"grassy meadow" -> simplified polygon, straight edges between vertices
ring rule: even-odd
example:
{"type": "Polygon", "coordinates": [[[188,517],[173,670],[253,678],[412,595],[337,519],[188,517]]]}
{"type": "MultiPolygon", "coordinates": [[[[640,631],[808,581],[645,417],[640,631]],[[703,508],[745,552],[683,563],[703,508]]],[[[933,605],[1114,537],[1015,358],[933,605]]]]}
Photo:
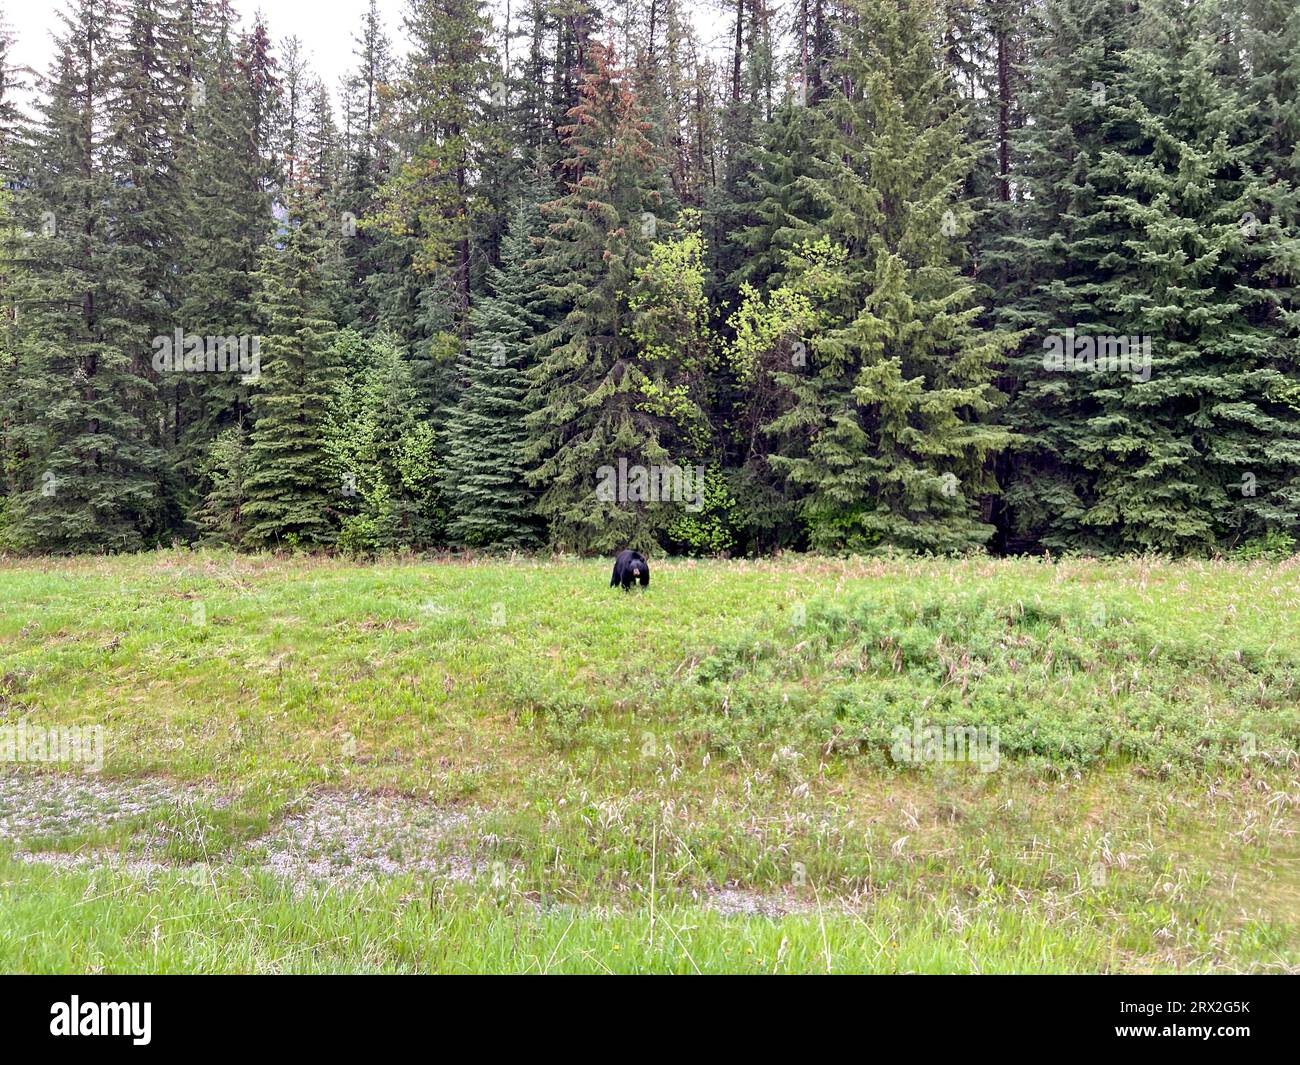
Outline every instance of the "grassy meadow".
{"type": "Polygon", "coordinates": [[[180,551],[109,559],[0,561],[0,727],[103,726],[104,766],[97,774],[69,764],[0,763],[0,971],[971,972],[1300,971],[1300,562],[779,559],[761,562],[654,560],[651,588],[626,595],[608,587],[609,562],[536,559],[359,562],[180,551]],[[899,755],[898,740],[932,725],[997,737],[982,760],[899,755]]]}

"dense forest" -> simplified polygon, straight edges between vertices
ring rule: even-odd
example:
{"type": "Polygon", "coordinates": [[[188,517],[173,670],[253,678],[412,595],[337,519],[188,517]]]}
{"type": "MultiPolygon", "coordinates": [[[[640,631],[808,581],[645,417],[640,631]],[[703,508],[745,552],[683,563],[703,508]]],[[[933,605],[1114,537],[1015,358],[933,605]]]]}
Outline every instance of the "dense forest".
{"type": "Polygon", "coordinates": [[[179,543],[348,551],[547,548],[584,554],[624,548],[698,554],[813,551],[1287,553],[1300,527],[1300,8],[1291,0],[735,0],[723,12],[727,46],[705,46],[680,0],[518,0],[498,11],[473,0],[406,0],[399,44],[358,0],[354,69],[334,87],[312,72],[295,37],[275,42],[261,18],[243,24],[225,0],[70,0],[49,71],[25,72],[0,50],[0,307],[0,553],[118,552],[179,543]]]}

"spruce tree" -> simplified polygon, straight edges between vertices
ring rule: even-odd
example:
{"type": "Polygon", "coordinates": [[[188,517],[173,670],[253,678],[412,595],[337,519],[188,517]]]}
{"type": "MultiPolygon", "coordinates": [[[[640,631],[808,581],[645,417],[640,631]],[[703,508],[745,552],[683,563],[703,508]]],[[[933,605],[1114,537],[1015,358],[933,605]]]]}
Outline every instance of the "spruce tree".
{"type": "Polygon", "coordinates": [[[1228,54],[1226,68],[1239,72],[1244,80],[1243,90],[1253,104],[1252,122],[1260,132],[1259,159],[1261,169],[1271,169],[1293,186],[1300,182],[1300,8],[1291,0],[1223,0],[1223,25],[1220,38],[1228,54]]]}
{"type": "Polygon", "coordinates": [[[209,490],[192,517],[202,544],[236,547],[243,546],[245,521],[243,510],[246,498],[245,486],[248,462],[248,436],[242,425],[235,425],[219,433],[208,449],[200,473],[209,490]]]}
{"type": "Polygon", "coordinates": [[[492,27],[478,0],[409,0],[403,26],[413,47],[403,66],[395,97],[400,105],[391,116],[394,138],[407,156],[378,191],[374,208],[365,221],[370,228],[405,240],[411,270],[417,275],[450,273],[459,325],[463,327],[469,306],[471,223],[483,208],[473,188],[475,172],[488,162],[487,147],[495,142],[495,126],[488,105],[497,75],[487,42],[492,27]]]}
{"type": "Polygon", "coordinates": [[[660,226],[656,214],[662,199],[661,180],[638,101],[607,48],[589,44],[594,70],[585,77],[565,131],[565,194],[541,208],[550,228],[539,257],[539,267],[554,280],[542,290],[556,306],[554,324],[541,337],[539,362],[530,370],[529,481],[542,490],[538,510],[548,522],[552,541],[569,549],[599,551],[650,541],[663,518],[638,501],[599,499],[596,494],[598,469],[620,462],[647,466],[667,462],[670,457],[661,440],[665,420],[643,409],[647,377],[628,333],[630,323],[627,294],[660,226]]]}
{"type": "Polygon", "coordinates": [[[515,210],[503,247],[501,268],[491,271],[492,295],[481,300],[471,316],[473,335],[463,369],[464,385],[447,428],[446,498],[450,517],[448,532],[453,541],[470,546],[524,547],[539,540],[539,531],[533,514],[536,494],[525,481],[524,449],[528,438],[524,425],[527,375],[535,359],[535,339],[540,330],[545,310],[538,295],[539,277],[530,264],[534,254],[533,240],[540,236],[544,225],[536,202],[522,201],[515,210]]]}
{"type": "Polygon", "coordinates": [[[284,220],[261,254],[257,298],[264,326],[260,349],[261,363],[253,394],[254,423],[249,450],[243,514],[247,542],[263,546],[316,546],[331,543],[337,532],[336,511],[343,484],[326,445],[326,418],[330,401],[338,387],[338,370],[330,353],[334,323],[328,317],[334,278],[330,276],[332,234],[315,189],[293,181],[284,191],[284,220]]]}
{"type": "Polygon", "coordinates": [[[14,205],[18,225],[29,234],[19,245],[20,266],[11,289],[15,318],[15,350],[22,416],[11,437],[26,456],[25,483],[6,509],[10,541],[29,550],[60,553],[135,550],[159,534],[159,456],[147,419],[155,393],[147,374],[148,329],[159,311],[159,291],[145,292],[145,276],[155,277],[165,292],[164,266],[142,263],[143,234],[164,224],[164,215],[145,209],[146,193],[128,203],[122,189],[132,156],[111,150],[121,127],[113,123],[116,87],[134,82],[122,76],[111,10],[97,0],[83,0],[68,14],[38,121],[20,167],[30,176],[14,205]],[[141,273],[124,277],[127,262],[140,268],[141,273]],[[118,238],[132,242],[129,255],[116,244],[118,238]]]}
{"type": "Polygon", "coordinates": [[[5,325],[0,332],[0,551],[11,543],[6,529],[14,520],[10,511],[11,503],[18,498],[29,482],[30,474],[26,469],[26,452],[19,442],[20,428],[26,418],[20,399],[16,330],[10,327],[14,311],[14,272],[18,268],[14,260],[21,246],[21,236],[13,217],[12,196],[7,187],[0,189],[0,250],[4,257],[4,268],[0,275],[0,319],[5,325]]]}
{"type": "Polygon", "coordinates": [[[4,261],[4,269],[0,271],[0,319],[5,327],[0,332],[0,545],[5,544],[8,501],[22,492],[29,474],[24,472],[25,453],[18,445],[16,434],[25,416],[19,400],[18,356],[15,331],[10,327],[14,314],[12,285],[15,271],[21,268],[16,261],[21,257],[22,236],[14,215],[12,188],[17,185],[16,154],[21,128],[16,96],[25,86],[11,63],[12,36],[6,26],[0,21],[0,252],[4,261]]]}
{"type": "MultiPolygon", "coordinates": [[[[254,293],[255,273],[270,214],[271,195],[263,186],[270,146],[258,141],[256,87],[241,68],[231,9],[222,2],[211,11],[211,20],[193,26],[193,48],[199,57],[193,66],[190,87],[191,162],[187,169],[187,221],[185,247],[181,265],[182,296],[176,322],[189,334],[250,337],[258,332],[254,293]]],[[[250,416],[249,384],[237,373],[167,374],[163,379],[171,429],[170,451],[174,475],[184,486],[182,501],[188,513],[213,486],[202,471],[211,468],[209,452],[218,436],[233,426],[248,424],[250,416]]]]}
{"type": "MultiPolygon", "coordinates": [[[[183,60],[188,50],[184,26],[170,0],[127,0],[110,54],[105,163],[111,178],[105,204],[110,217],[109,261],[100,279],[105,291],[99,309],[106,331],[121,345],[134,373],[153,384],[156,380],[151,367],[155,338],[173,333],[182,296],[182,237],[186,229],[186,190],[182,167],[188,153],[187,122],[192,85],[182,79],[183,60]]],[[[181,486],[160,468],[157,522],[171,529],[177,523],[183,503],[181,486]]],[[[159,400],[152,390],[139,395],[133,412],[146,428],[146,438],[152,446],[166,443],[157,414],[159,400]]]]}
{"type": "Polygon", "coordinates": [[[817,118],[815,175],[805,184],[823,217],[814,227],[818,242],[805,241],[787,260],[787,271],[807,270],[814,251],[831,274],[819,310],[827,324],[810,338],[808,368],[792,367],[774,376],[794,396],[791,406],[769,424],[772,431],[802,438],[802,444],[770,460],[803,494],[803,509],[814,547],[867,550],[893,546],[939,552],[961,551],[983,544],[994,531],[983,516],[984,496],[995,490],[990,459],[1007,444],[1007,432],[990,421],[1001,397],[993,384],[1000,361],[1015,337],[979,327],[975,287],[960,274],[961,234],[969,213],[959,194],[973,158],[962,138],[962,114],[935,42],[935,10],[926,3],[899,6],[879,0],[854,0],[844,34],[847,51],[817,118]]]}
{"type": "Polygon", "coordinates": [[[385,35],[376,0],[370,0],[359,36],[355,37],[357,67],[345,85],[345,109],[347,116],[342,184],[339,200],[347,280],[343,297],[349,301],[345,314],[348,321],[370,327],[379,316],[375,293],[393,282],[392,269],[379,234],[358,224],[374,208],[374,197],[390,166],[392,153],[389,138],[391,99],[387,86],[393,74],[390,39],[385,35]]]}
{"type": "Polygon", "coordinates": [[[1297,526],[1300,425],[1296,417],[1295,301],[1286,263],[1297,261],[1296,228],[1265,208],[1292,195],[1273,173],[1257,171],[1253,108],[1233,78],[1224,74],[1214,4],[1150,3],[1136,13],[1129,5],[1098,0],[1053,0],[1049,23],[1062,31],[1040,41],[1032,127],[1027,129],[1027,172],[1036,223],[1023,242],[1032,270],[1018,312],[1036,328],[1028,354],[1020,361],[1015,416],[1028,441],[1010,497],[1021,531],[1050,547],[1111,551],[1209,551],[1216,545],[1297,526]],[[1086,364],[1067,373],[1045,360],[1043,347],[1063,337],[1133,337],[1150,350],[1150,365],[1130,373],[1086,364]],[[1078,87],[1080,60],[1090,62],[1091,86],[1078,87]]]}
{"type": "Polygon", "coordinates": [[[724,292],[734,297],[742,284],[779,286],[782,282],[785,258],[799,243],[816,236],[815,226],[825,217],[825,207],[813,198],[810,183],[816,158],[812,139],[817,113],[804,97],[798,95],[782,104],[771,121],[761,126],[758,145],[737,145],[733,198],[720,215],[720,262],[726,273],[724,292]]]}

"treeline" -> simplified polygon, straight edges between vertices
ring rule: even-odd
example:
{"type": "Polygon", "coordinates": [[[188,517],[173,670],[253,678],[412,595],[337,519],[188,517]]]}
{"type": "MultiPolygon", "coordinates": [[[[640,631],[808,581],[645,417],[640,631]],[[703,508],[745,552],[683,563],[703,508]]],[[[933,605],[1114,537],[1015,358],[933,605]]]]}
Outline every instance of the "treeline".
{"type": "Polygon", "coordinates": [[[790,0],[733,0],[726,52],[704,47],[679,0],[515,0],[508,20],[473,0],[406,0],[401,46],[386,36],[372,0],[356,31],[356,68],[336,87],[319,80],[293,37],[274,44],[260,19],[242,27],[226,0],[73,0],[30,109],[8,36],[0,60],[0,242],[0,552],[105,552],[184,542],[367,552],[461,546],[608,551],[626,546],[698,553],[813,550],[1279,552],[1291,549],[1300,526],[1300,17],[1294,0],[790,0]]]}

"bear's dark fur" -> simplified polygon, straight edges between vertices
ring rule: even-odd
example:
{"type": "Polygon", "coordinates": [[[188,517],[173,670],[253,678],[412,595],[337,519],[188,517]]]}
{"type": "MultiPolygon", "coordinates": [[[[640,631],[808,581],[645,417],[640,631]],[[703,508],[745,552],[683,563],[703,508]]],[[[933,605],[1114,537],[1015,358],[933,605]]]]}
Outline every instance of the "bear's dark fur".
{"type": "Polygon", "coordinates": [[[643,588],[649,585],[650,577],[648,562],[641,553],[631,550],[624,550],[616,556],[610,587],[621,586],[625,592],[630,591],[632,583],[639,582],[643,588]]]}

